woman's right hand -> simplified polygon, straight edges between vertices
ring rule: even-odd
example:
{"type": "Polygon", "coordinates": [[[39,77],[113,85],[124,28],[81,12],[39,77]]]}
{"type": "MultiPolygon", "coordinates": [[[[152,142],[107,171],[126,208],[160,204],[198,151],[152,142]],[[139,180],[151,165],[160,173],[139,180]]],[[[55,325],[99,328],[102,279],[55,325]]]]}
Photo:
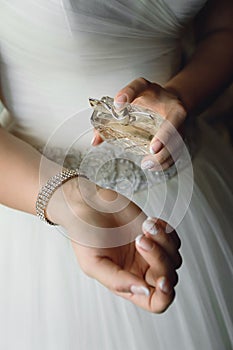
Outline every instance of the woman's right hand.
{"type": "MultiPolygon", "coordinates": [[[[183,130],[185,121],[187,117],[187,113],[183,104],[176,95],[158,84],[147,80],[143,78],[137,78],[131,82],[117,93],[114,99],[114,103],[117,108],[122,108],[129,103],[135,105],[140,106],[159,114],[164,119],[159,129],[150,142],[150,153],[143,158],[141,165],[142,169],[146,169],[152,171],[159,171],[168,169],[178,158],[184,146],[183,140],[179,133],[183,130]]],[[[94,136],[91,145],[96,146],[103,141],[97,130],[94,130],[94,136]]]]}

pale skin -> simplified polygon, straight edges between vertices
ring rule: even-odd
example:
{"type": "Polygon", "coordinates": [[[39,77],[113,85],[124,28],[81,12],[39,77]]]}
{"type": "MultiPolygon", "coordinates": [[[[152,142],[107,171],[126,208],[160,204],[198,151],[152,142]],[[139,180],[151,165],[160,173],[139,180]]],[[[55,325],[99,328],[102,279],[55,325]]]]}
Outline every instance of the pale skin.
{"type": "MultiPolygon", "coordinates": [[[[179,253],[180,241],[174,230],[169,235],[165,233],[166,224],[159,220],[157,224],[158,234],[154,236],[144,230],[145,235],[140,242],[150,243],[151,249],[147,251],[133,241],[123,246],[112,248],[90,248],[73,242],[74,249],[81,268],[89,275],[98,280],[113,292],[131,301],[135,304],[151,312],[164,312],[173,300],[175,295],[174,288],[178,280],[176,269],[181,265],[181,258],[179,253]]],[[[61,167],[55,163],[45,158],[30,145],[10,134],[0,127],[0,161],[2,169],[8,169],[7,176],[5,171],[0,171],[0,199],[1,203],[10,207],[35,215],[35,203],[39,189],[49,178],[60,171],[61,167]],[[42,158],[45,166],[40,170],[42,158]]],[[[132,202],[120,213],[103,213],[87,205],[81,196],[76,178],[67,182],[55,192],[49,203],[47,210],[47,215],[50,220],[64,226],[71,237],[81,229],[86,235],[91,226],[101,227],[105,229],[121,226],[131,222],[142,211],[132,202]]],[[[117,195],[112,191],[99,189],[100,199],[99,204],[101,211],[106,203],[111,202],[117,195]],[[105,199],[102,205],[101,198],[105,199]]],[[[132,230],[137,229],[138,234],[142,233],[141,224],[146,217],[142,216],[139,221],[137,227],[132,226],[132,230]]],[[[91,183],[88,182],[86,187],[90,188],[91,183]]],[[[124,197],[120,196],[120,200],[124,202],[124,197]]]]}
{"type": "MultiPolygon", "coordinates": [[[[184,121],[187,115],[196,110],[215,94],[219,93],[229,82],[232,75],[233,45],[232,36],[232,17],[233,5],[231,1],[224,0],[220,2],[210,0],[208,11],[200,14],[197,19],[198,32],[204,35],[198,46],[195,54],[189,64],[175,76],[163,87],[140,78],[136,80],[124,88],[116,95],[115,100],[119,102],[120,96],[126,95],[129,102],[140,103],[152,109],[156,109],[178,129],[184,121]]],[[[144,228],[145,235],[139,242],[144,244],[144,248],[135,242],[129,243],[125,246],[107,249],[89,248],[74,242],[73,246],[80,265],[87,274],[98,280],[113,292],[129,300],[135,304],[151,312],[163,312],[170,304],[174,298],[175,292],[174,288],[177,282],[177,276],[176,269],[181,265],[181,258],[179,253],[180,241],[174,230],[169,234],[165,233],[165,223],[159,220],[156,225],[158,231],[157,235],[152,235],[144,228]],[[145,243],[151,244],[151,250],[145,250],[145,243]],[[150,293],[141,293],[146,287],[150,293]],[[132,292],[132,286],[137,287],[136,292],[132,292]]],[[[0,163],[1,169],[8,169],[0,172],[0,202],[5,205],[35,215],[35,203],[40,186],[60,170],[59,166],[53,162],[45,159],[46,164],[45,171],[40,172],[41,155],[29,145],[0,128],[0,163]]],[[[63,226],[69,231],[80,229],[80,217],[86,222],[92,220],[91,224],[99,226],[101,222],[105,229],[112,226],[121,227],[122,223],[122,214],[127,217],[128,222],[138,214],[139,210],[132,202],[124,209],[124,213],[114,214],[109,213],[104,215],[98,210],[94,210],[83,201],[78,190],[76,180],[72,180],[63,185],[54,195],[51,200],[47,211],[49,219],[63,226]]],[[[171,160],[166,150],[166,141],[147,158],[153,161],[158,159],[164,167],[169,166],[171,160]]],[[[111,202],[114,193],[107,191],[103,191],[100,196],[111,202]]],[[[94,144],[100,142],[98,134],[94,144]]],[[[89,226],[84,224],[83,229],[89,230],[89,226]]],[[[156,138],[151,143],[152,149],[156,138]]],[[[137,231],[140,235],[141,228],[137,231]]]]}

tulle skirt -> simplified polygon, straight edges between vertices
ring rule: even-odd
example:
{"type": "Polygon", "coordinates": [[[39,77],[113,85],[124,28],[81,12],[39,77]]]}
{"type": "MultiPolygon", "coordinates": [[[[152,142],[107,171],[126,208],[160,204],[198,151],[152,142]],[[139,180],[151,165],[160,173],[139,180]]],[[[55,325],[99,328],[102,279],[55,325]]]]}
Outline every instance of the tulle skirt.
{"type": "MultiPolygon", "coordinates": [[[[232,326],[233,305],[232,300],[233,291],[232,276],[232,252],[233,240],[231,223],[233,198],[231,190],[231,153],[216,136],[204,128],[204,135],[201,148],[197,152],[193,160],[194,174],[194,189],[189,208],[177,229],[182,242],[181,252],[183,259],[183,264],[179,271],[179,282],[176,288],[176,299],[166,312],[160,315],[152,314],[138,308],[129,302],[114,295],[96,281],[86,276],[79,267],[69,239],[54,227],[50,227],[39,221],[36,217],[1,206],[0,211],[0,348],[10,350],[18,349],[29,350],[93,350],[137,350],[141,349],[152,350],[231,350],[233,345],[232,326]]],[[[156,207],[161,185],[154,185],[149,191],[148,214],[156,216],[156,207]]],[[[167,182],[168,194],[172,199],[176,181],[176,176],[167,182]]],[[[141,205],[144,194],[142,190],[135,197],[136,202],[141,205]]]]}

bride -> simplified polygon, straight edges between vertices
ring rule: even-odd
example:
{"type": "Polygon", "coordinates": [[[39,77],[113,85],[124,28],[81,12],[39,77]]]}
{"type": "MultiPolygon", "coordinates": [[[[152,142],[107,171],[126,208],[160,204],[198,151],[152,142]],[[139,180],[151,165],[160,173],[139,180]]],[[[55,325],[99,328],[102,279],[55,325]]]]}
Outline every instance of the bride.
{"type": "Polygon", "coordinates": [[[198,121],[197,113],[206,108],[231,81],[233,52],[232,3],[226,0],[220,2],[199,0],[119,1],[40,0],[36,2],[27,0],[19,2],[1,0],[1,99],[5,108],[0,129],[0,218],[0,305],[1,347],[5,349],[109,349],[161,349],[215,350],[232,348],[232,239],[231,230],[232,204],[230,151],[205,124],[198,121]],[[114,163],[117,150],[102,141],[97,131],[90,148],[92,130],[89,120],[88,97],[115,96],[115,107],[121,109],[127,103],[139,105],[160,113],[166,121],[150,143],[151,154],[140,160],[143,171],[126,156],[114,163]],[[191,151],[193,170],[189,163],[176,174],[169,172],[180,159],[173,156],[170,148],[171,140],[181,139],[174,130],[180,131],[188,143],[191,151]],[[186,65],[182,65],[182,39],[190,27],[192,22],[196,40],[194,53],[186,65]],[[91,174],[103,163],[97,183],[100,187],[94,185],[91,174]],[[117,192],[118,179],[123,177],[127,185],[117,192]],[[159,179],[158,167],[163,168],[166,181],[159,179]],[[133,177],[133,195],[126,190],[133,177]],[[79,164],[80,172],[65,169],[79,164]]]}

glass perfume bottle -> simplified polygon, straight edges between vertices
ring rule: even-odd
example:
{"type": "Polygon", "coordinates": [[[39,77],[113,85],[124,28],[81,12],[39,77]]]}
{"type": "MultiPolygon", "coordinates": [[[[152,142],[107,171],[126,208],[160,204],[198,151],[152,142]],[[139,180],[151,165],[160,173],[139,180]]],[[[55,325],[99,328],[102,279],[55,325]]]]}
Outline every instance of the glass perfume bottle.
{"type": "Polygon", "coordinates": [[[150,142],[163,122],[163,118],[158,114],[147,109],[127,103],[121,110],[116,109],[113,102],[114,102],[113,98],[106,96],[99,99],[101,100],[90,98],[89,101],[91,106],[94,110],[91,117],[91,122],[94,127],[100,134],[103,140],[107,140],[111,142],[119,141],[124,150],[132,152],[138,155],[145,155],[149,153],[150,142]]]}

